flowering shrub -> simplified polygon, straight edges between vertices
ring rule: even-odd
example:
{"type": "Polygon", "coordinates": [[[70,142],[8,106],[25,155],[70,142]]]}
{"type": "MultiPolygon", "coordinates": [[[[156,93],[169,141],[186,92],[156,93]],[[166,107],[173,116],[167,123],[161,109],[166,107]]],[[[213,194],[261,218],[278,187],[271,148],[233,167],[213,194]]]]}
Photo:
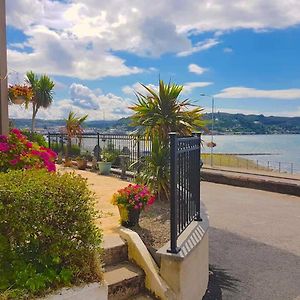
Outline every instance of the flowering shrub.
{"type": "Polygon", "coordinates": [[[19,85],[15,84],[17,85],[10,85],[8,90],[9,98],[12,100],[20,97],[24,99],[25,101],[25,105],[28,106],[29,101],[31,101],[33,97],[33,91],[31,87],[26,85],[19,85]]]}
{"type": "Polygon", "coordinates": [[[29,141],[18,129],[12,129],[8,136],[0,135],[0,171],[6,171],[12,169],[27,169],[38,168],[36,169],[44,168],[50,171],[55,171],[55,165],[54,161],[56,157],[56,153],[52,151],[52,150],[29,141]]]}
{"type": "Polygon", "coordinates": [[[155,196],[151,193],[147,187],[142,185],[135,185],[129,184],[128,186],[122,189],[118,190],[118,192],[114,194],[112,200],[112,204],[120,206],[128,209],[132,208],[138,210],[143,210],[144,208],[153,204],[155,200],[155,196]]]}
{"type": "Polygon", "coordinates": [[[77,285],[83,282],[92,282],[99,281],[101,274],[100,251],[101,247],[102,233],[95,224],[95,220],[100,216],[95,207],[95,199],[88,187],[87,180],[74,173],[68,173],[50,172],[42,170],[12,170],[0,173],[0,299],[33,299],[40,298],[46,292],[72,284],[77,285]]]}

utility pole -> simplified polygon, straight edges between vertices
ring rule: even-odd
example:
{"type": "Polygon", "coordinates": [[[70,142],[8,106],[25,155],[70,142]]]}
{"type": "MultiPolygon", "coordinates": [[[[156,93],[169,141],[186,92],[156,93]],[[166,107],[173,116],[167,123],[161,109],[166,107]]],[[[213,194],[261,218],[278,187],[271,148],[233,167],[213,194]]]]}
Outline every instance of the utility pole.
{"type": "Polygon", "coordinates": [[[8,107],[8,100],[7,71],[7,57],[6,34],[6,21],[5,4],[5,0],[0,0],[0,135],[7,135],[9,130],[8,107]]]}

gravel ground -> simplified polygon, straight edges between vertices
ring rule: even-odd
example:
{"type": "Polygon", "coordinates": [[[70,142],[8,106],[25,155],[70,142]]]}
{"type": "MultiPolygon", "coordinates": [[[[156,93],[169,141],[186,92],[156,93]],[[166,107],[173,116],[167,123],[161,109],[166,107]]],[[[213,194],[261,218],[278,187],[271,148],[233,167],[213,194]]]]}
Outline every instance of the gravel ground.
{"type": "Polygon", "coordinates": [[[145,244],[148,248],[157,250],[170,240],[170,214],[169,203],[164,203],[157,200],[152,206],[143,212],[142,212],[140,217],[139,226],[133,227],[135,228],[131,228],[138,233],[145,244]]]}

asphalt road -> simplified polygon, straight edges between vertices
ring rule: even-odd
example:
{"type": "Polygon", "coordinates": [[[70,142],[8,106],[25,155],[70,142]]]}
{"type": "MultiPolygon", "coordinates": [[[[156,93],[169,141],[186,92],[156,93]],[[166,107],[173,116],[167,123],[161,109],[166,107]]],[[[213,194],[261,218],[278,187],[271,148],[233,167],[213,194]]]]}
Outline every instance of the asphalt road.
{"type": "Polygon", "coordinates": [[[222,299],[239,300],[289,300],[300,299],[300,197],[293,196],[211,183],[201,182],[201,189],[202,200],[206,205],[210,218],[210,229],[209,233],[210,243],[210,265],[215,274],[218,284],[222,289],[222,299]]]}

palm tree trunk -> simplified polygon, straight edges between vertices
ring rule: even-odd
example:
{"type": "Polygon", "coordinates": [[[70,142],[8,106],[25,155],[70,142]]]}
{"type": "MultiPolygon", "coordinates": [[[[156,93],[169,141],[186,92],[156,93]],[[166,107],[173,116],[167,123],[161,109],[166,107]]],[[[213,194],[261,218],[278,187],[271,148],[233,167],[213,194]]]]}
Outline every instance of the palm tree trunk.
{"type": "Polygon", "coordinates": [[[35,120],[38,110],[37,106],[35,105],[37,104],[33,104],[33,110],[32,117],[31,136],[32,137],[35,130],[35,120]]]}
{"type": "Polygon", "coordinates": [[[68,160],[69,159],[69,155],[71,151],[71,137],[68,136],[67,139],[67,143],[65,156],[65,160],[68,160]]]}

